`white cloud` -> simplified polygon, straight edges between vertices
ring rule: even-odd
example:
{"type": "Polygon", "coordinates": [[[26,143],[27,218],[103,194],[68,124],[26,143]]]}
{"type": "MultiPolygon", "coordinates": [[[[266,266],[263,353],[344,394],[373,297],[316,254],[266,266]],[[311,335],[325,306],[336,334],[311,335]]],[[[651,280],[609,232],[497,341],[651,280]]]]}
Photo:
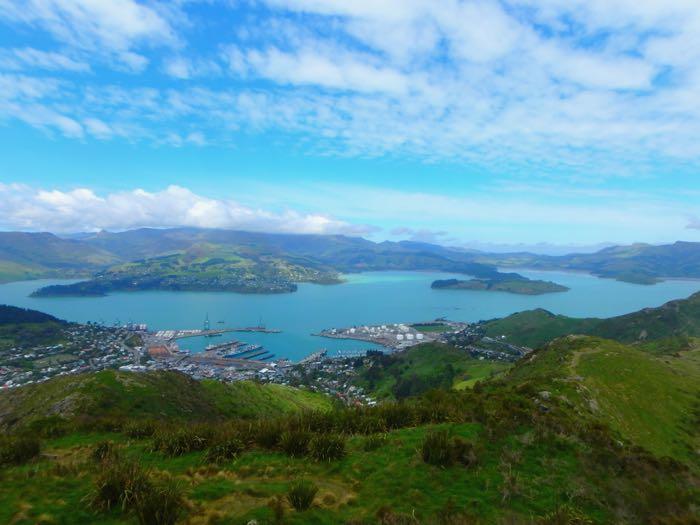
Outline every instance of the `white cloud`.
{"type": "Polygon", "coordinates": [[[235,229],[255,231],[298,233],[364,233],[372,229],[361,225],[353,225],[323,214],[303,213],[292,210],[275,212],[247,207],[232,200],[205,197],[179,186],[170,186],[163,191],[149,192],[140,189],[99,195],[89,188],[79,188],[68,191],[39,189],[19,184],[0,184],[0,227],[4,229],[62,232],[93,231],[101,229],[117,230],[141,227],[163,227],[186,226],[235,229]]]}
{"type": "Polygon", "coordinates": [[[168,75],[176,79],[187,80],[197,77],[206,76],[210,77],[219,75],[222,72],[220,67],[214,60],[193,60],[187,57],[181,56],[173,56],[165,60],[163,66],[163,71],[168,75]]]}
{"type": "Polygon", "coordinates": [[[154,7],[132,0],[0,0],[0,17],[16,23],[21,23],[39,28],[49,33],[61,43],[89,52],[107,53],[124,66],[139,71],[145,66],[147,58],[133,51],[134,47],[146,43],[173,45],[177,40],[175,33],[167,19],[154,7]]]}
{"type": "Polygon", "coordinates": [[[235,48],[228,48],[226,55],[234,72],[244,74],[249,72],[280,83],[313,85],[337,89],[346,89],[363,92],[384,92],[400,94],[408,91],[409,79],[397,70],[372,64],[372,57],[353,55],[333,47],[317,46],[313,48],[303,48],[290,53],[271,47],[261,51],[253,50],[242,52],[235,48]]]}
{"type": "Polygon", "coordinates": [[[98,2],[91,0],[0,0],[1,16],[14,23],[48,31],[61,43],[60,49],[16,55],[16,50],[8,51],[17,68],[78,71],[84,63],[94,69],[105,53],[120,68],[143,73],[127,82],[83,74],[76,82],[33,77],[26,69],[11,78],[22,83],[0,93],[0,116],[77,137],[117,138],[171,145],[235,145],[242,134],[272,134],[313,154],[356,156],[393,155],[435,161],[457,161],[495,173],[527,171],[535,176],[557,171],[573,178],[648,173],[661,164],[668,166],[700,160],[700,105],[700,8],[695,0],[266,0],[244,5],[229,33],[211,34],[210,42],[187,46],[185,31],[176,36],[174,27],[201,30],[197,16],[187,19],[188,1],[166,9],[166,3],[129,0],[98,2]],[[84,127],[83,134],[60,116],[84,127]],[[25,118],[24,112],[46,118],[25,118]],[[153,61],[160,67],[144,70],[153,61]]]}
{"type": "Polygon", "coordinates": [[[27,47],[23,48],[10,48],[0,49],[0,68],[10,71],[29,69],[39,69],[61,71],[84,72],[90,71],[90,66],[87,62],[80,60],[76,60],[64,54],[55,52],[48,52],[32,48],[27,47]]]}

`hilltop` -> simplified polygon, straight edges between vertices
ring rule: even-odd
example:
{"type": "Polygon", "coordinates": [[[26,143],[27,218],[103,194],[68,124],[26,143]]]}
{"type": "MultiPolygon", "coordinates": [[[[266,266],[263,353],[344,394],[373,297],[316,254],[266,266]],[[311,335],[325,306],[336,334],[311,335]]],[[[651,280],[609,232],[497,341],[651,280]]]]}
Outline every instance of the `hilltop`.
{"type": "Polygon", "coordinates": [[[558,337],[573,334],[582,334],[598,336],[626,343],[646,344],[648,348],[653,349],[666,343],[673,348],[680,339],[700,337],[700,293],[695,293],[686,299],[674,300],[655,308],[646,308],[637,312],[604,319],[594,318],[575,318],[554,314],[542,309],[520,312],[504,318],[484,323],[486,334],[493,337],[506,336],[508,341],[535,348],[558,337]]]}
{"type": "Polygon", "coordinates": [[[277,385],[263,385],[247,382],[239,382],[228,384],[210,380],[198,381],[178,372],[168,371],[138,373],[104,370],[100,372],[59,377],[44,383],[11,390],[0,394],[0,428],[7,429],[50,418],[68,421],[84,419],[104,419],[119,420],[144,418],[149,419],[177,420],[191,424],[196,422],[221,420],[234,417],[241,418],[272,417],[299,410],[329,410],[332,404],[330,399],[322,395],[277,385]]]}

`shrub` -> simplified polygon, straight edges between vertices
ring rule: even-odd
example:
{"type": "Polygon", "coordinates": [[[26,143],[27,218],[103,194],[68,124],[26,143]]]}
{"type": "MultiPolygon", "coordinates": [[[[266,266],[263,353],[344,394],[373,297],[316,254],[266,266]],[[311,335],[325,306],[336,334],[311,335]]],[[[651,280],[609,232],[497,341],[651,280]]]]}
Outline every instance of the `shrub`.
{"type": "Polygon", "coordinates": [[[426,463],[438,466],[450,466],[454,461],[452,445],[447,431],[431,431],[426,436],[423,441],[421,448],[421,456],[426,463]]]}
{"type": "Polygon", "coordinates": [[[156,430],[156,426],[154,422],[146,420],[144,421],[132,421],[124,425],[123,433],[130,438],[139,439],[147,438],[153,436],[156,430]]]}
{"type": "Polygon", "coordinates": [[[442,430],[428,433],[422,444],[421,451],[422,458],[425,462],[433,465],[446,467],[458,463],[471,467],[478,463],[478,450],[476,445],[457,436],[450,438],[448,431],[442,430]]]}
{"type": "Polygon", "coordinates": [[[279,443],[281,449],[288,455],[292,457],[299,457],[304,456],[307,452],[309,444],[310,435],[308,432],[296,430],[282,432],[279,443]]]}
{"type": "Polygon", "coordinates": [[[203,428],[189,428],[172,431],[166,430],[156,434],[153,445],[153,450],[162,452],[169,456],[179,456],[190,452],[204,450],[207,446],[211,438],[210,432],[203,428]]]}
{"type": "Polygon", "coordinates": [[[345,445],[346,441],[344,436],[331,434],[318,434],[312,438],[309,444],[309,455],[317,461],[329,461],[340,459],[345,455],[345,445]]]}
{"type": "Polygon", "coordinates": [[[293,483],[289,489],[287,495],[287,499],[294,509],[298,511],[304,511],[310,508],[318,491],[318,487],[313,483],[307,480],[300,480],[293,483]]]}
{"type": "Polygon", "coordinates": [[[34,420],[27,427],[32,434],[43,438],[48,438],[48,439],[60,437],[67,433],[69,429],[68,421],[60,416],[55,415],[34,420]]]}
{"type": "Polygon", "coordinates": [[[473,467],[477,465],[479,461],[479,448],[473,443],[465,440],[459,437],[453,437],[451,443],[451,452],[454,461],[462,464],[468,467],[473,467]]]}
{"type": "Polygon", "coordinates": [[[98,462],[102,462],[117,456],[117,450],[113,442],[109,441],[101,441],[94,446],[91,451],[90,456],[93,461],[98,462]]]}
{"type": "Polygon", "coordinates": [[[269,449],[275,448],[279,443],[282,432],[280,423],[278,421],[262,420],[257,423],[252,427],[250,432],[253,442],[262,447],[269,449]]]}
{"type": "Polygon", "coordinates": [[[135,502],[135,513],[139,523],[142,525],[174,525],[184,513],[186,508],[186,503],[183,490],[180,484],[170,478],[161,482],[151,485],[150,488],[139,495],[135,502]]]}
{"type": "Polygon", "coordinates": [[[231,460],[238,456],[244,449],[243,443],[239,440],[235,438],[225,439],[210,446],[205,455],[205,461],[211,463],[223,463],[231,460]]]}
{"type": "Polygon", "coordinates": [[[22,434],[24,435],[7,436],[0,439],[0,465],[19,465],[25,463],[39,455],[41,448],[41,443],[37,438],[22,434]]]}
{"type": "Polygon", "coordinates": [[[114,459],[113,461],[106,463],[97,477],[92,491],[87,498],[91,508],[100,511],[107,511],[118,506],[123,510],[133,508],[139,499],[145,497],[148,491],[152,490],[152,484],[146,472],[136,463],[114,459]]]}

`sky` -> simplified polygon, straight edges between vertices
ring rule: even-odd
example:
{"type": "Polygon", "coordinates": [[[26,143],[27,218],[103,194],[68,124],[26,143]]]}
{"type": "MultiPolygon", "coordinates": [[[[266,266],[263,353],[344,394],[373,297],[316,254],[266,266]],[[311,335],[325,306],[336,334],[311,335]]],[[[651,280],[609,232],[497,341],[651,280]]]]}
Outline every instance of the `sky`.
{"type": "Polygon", "coordinates": [[[592,249],[606,243],[700,241],[700,4],[695,0],[177,0],[0,0],[0,230],[71,232],[185,225],[276,232],[358,234],[374,240],[406,239],[485,248],[537,247],[544,252],[558,246],[592,249]]]}

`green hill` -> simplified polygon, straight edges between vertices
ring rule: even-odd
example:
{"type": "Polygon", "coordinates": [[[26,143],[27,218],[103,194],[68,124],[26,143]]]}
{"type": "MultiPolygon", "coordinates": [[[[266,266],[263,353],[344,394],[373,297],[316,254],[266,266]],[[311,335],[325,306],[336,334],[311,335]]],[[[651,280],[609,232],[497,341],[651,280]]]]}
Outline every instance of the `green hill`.
{"type": "Polygon", "coordinates": [[[572,254],[560,256],[547,256],[528,253],[492,254],[478,254],[473,260],[487,264],[494,264],[502,267],[525,268],[549,270],[584,271],[600,276],[640,284],[653,284],[664,278],[700,278],[700,242],[679,242],[663,245],[636,244],[625,246],[614,246],[589,254],[572,254]]]}
{"type": "Polygon", "coordinates": [[[0,393],[0,428],[11,428],[54,416],[70,421],[76,419],[121,419],[132,418],[175,419],[191,422],[213,420],[229,417],[247,418],[277,416],[297,410],[328,410],[331,405],[330,400],[322,395],[276,385],[262,385],[246,382],[228,384],[212,381],[196,381],[178,372],[133,373],[106,370],[96,373],[59,377],[46,382],[0,393]]]}
{"type": "Polygon", "coordinates": [[[602,420],[622,436],[660,456],[669,456],[700,467],[700,428],[697,424],[700,407],[700,346],[672,357],[658,357],[629,346],[603,339],[583,336],[570,336],[555,341],[520,361],[504,378],[508,383],[527,386],[537,392],[547,391],[553,397],[571,404],[581,417],[602,420]]]}
{"type": "Polygon", "coordinates": [[[41,312],[4,305],[0,305],[0,354],[5,349],[23,345],[30,346],[55,344],[62,340],[63,329],[67,326],[67,323],[52,316],[41,312]]]}
{"type": "Polygon", "coordinates": [[[593,335],[626,343],[646,344],[651,349],[650,343],[657,342],[655,351],[662,353],[665,339],[674,353],[679,338],[689,338],[700,337],[700,293],[696,293],[685,299],[671,301],[657,308],[648,308],[625,315],[605,319],[587,318],[574,318],[554,314],[542,309],[520,312],[504,318],[491,321],[485,323],[486,335],[493,337],[505,335],[510,342],[535,348],[558,337],[571,334],[593,335]]]}
{"type": "MultiPolygon", "coordinates": [[[[661,359],[615,342],[586,337],[571,337],[559,340],[524,359],[509,373],[477,383],[473,390],[433,390],[399,403],[387,402],[371,408],[333,408],[325,398],[287,388],[249,384],[198,383],[177,373],[139,374],[109,372],[73,377],[0,394],[0,418],[14,430],[30,427],[32,434],[6,434],[0,440],[0,523],[175,523],[164,518],[171,513],[182,523],[317,523],[524,524],[695,523],[700,486],[698,450],[700,363],[697,349],[661,359]],[[292,494],[301,494],[298,482],[305,479],[317,487],[309,510],[294,509],[292,494]],[[42,436],[41,455],[35,455],[34,436],[42,436]],[[51,415],[58,414],[69,421],[60,427],[51,415]],[[105,501],[123,501],[105,509],[105,501]]],[[[424,370],[460,362],[451,349],[426,346],[402,362],[389,364],[389,369],[424,370]]]]}
{"type": "Polygon", "coordinates": [[[0,232],[0,282],[37,278],[85,276],[101,268],[121,260],[110,252],[77,240],[64,239],[48,233],[0,232]]]}
{"type": "Polygon", "coordinates": [[[466,388],[476,382],[490,377],[508,368],[510,363],[481,360],[470,357],[468,353],[448,345],[436,343],[428,343],[415,346],[399,353],[376,355],[367,359],[365,364],[360,368],[357,383],[373,395],[380,398],[404,398],[421,394],[436,388],[466,388]]]}

